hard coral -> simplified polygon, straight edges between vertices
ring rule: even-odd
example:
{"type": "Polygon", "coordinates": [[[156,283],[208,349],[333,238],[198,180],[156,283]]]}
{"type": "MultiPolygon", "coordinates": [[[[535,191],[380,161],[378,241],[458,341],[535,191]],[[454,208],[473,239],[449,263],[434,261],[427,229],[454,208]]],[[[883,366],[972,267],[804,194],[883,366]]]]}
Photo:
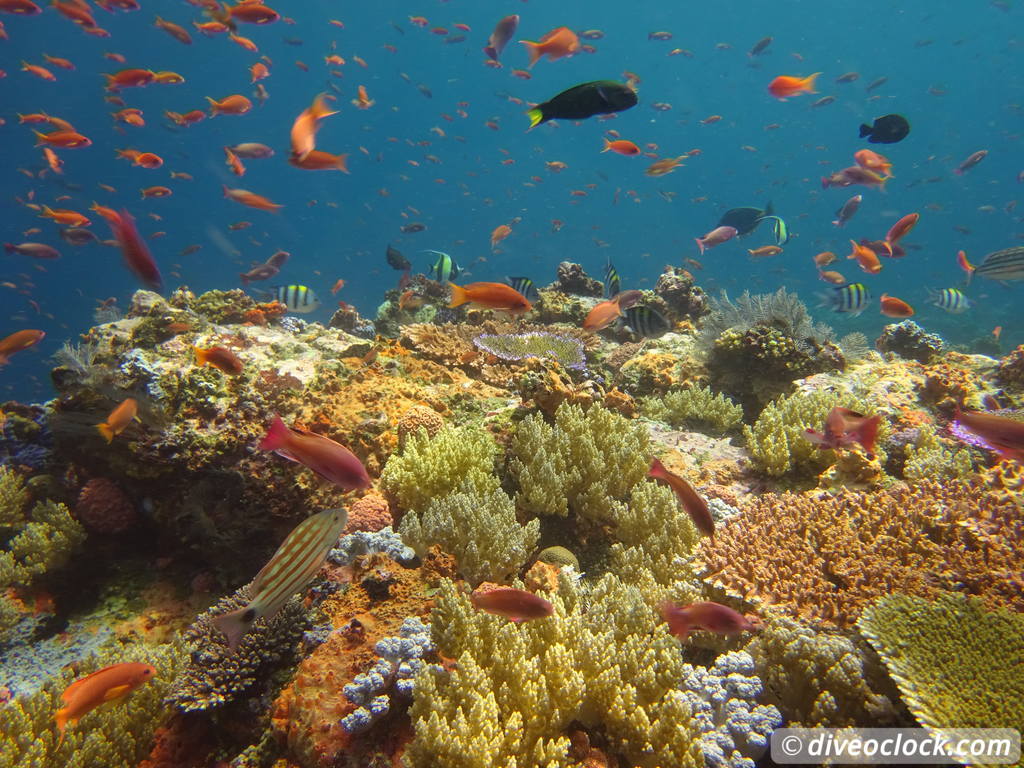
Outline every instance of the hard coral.
{"type": "Polygon", "coordinates": [[[669,311],[670,319],[676,322],[685,318],[698,318],[706,314],[710,311],[708,298],[702,289],[695,285],[692,275],[684,269],[678,268],[673,268],[661,274],[654,289],[654,293],[664,301],[669,311]]]}
{"type": "Polygon", "coordinates": [[[342,535],[345,535],[359,531],[372,532],[378,531],[393,524],[393,520],[387,500],[381,495],[374,493],[370,493],[355,501],[348,510],[348,520],[342,535]]]}
{"type": "Polygon", "coordinates": [[[409,435],[418,433],[422,428],[429,437],[433,437],[445,424],[444,418],[435,410],[426,406],[418,405],[413,405],[403,414],[399,418],[397,429],[400,447],[404,446],[405,442],[409,435]]]}
{"type": "Polygon", "coordinates": [[[119,486],[109,479],[100,477],[91,479],[82,489],[79,494],[73,510],[74,516],[91,531],[102,534],[117,534],[129,529],[138,521],[135,506],[119,486]]]}
{"type": "Polygon", "coordinates": [[[893,594],[882,597],[865,611],[858,625],[882,659],[899,688],[905,702],[918,721],[927,729],[970,728],[1019,728],[1024,721],[1024,676],[1020,675],[1019,661],[1024,658],[1024,615],[1000,609],[988,610],[981,600],[960,595],[939,595],[934,601],[902,594],[893,594]]]}
{"type": "Polygon", "coordinates": [[[604,289],[602,282],[590,277],[579,264],[566,261],[558,264],[556,282],[548,287],[565,293],[588,296],[601,296],[604,289]]]}
{"type": "Polygon", "coordinates": [[[1004,385],[1012,387],[1019,391],[1024,391],[1024,344],[1017,347],[1011,352],[999,361],[998,378],[1004,385]]]}
{"type": "Polygon", "coordinates": [[[943,340],[937,335],[928,333],[916,323],[910,320],[905,320],[899,323],[885,326],[882,335],[876,340],[875,345],[878,350],[923,363],[927,363],[944,350],[943,340]]]}
{"type": "Polygon", "coordinates": [[[880,595],[897,591],[930,598],[948,590],[980,595],[990,605],[1024,610],[1020,573],[1024,572],[1024,551],[1015,545],[1024,532],[1017,508],[997,494],[972,484],[923,482],[913,488],[898,486],[865,495],[845,492],[833,497],[812,497],[792,494],[762,495],[716,533],[714,540],[703,539],[700,553],[708,580],[738,596],[778,606],[790,614],[846,628],[854,624],[864,607],[880,595]]]}

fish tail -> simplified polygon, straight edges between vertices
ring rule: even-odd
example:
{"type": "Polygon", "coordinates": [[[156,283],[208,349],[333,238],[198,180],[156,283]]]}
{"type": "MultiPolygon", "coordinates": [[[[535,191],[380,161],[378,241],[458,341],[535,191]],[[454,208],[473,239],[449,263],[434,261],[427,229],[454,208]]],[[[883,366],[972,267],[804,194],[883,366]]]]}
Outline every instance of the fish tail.
{"type": "Polygon", "coordinates": [[[872,126],[865,124],[861,124],[859,130],[859,137],[862,138],[871,134],[872,130],[872,126]]]}
{"type": "Polygon", "coordinates": [[[703,255],[705,251],[705,246],[704,241],[700,238],[695,238],[695,242],[696,242],[700,250],[700,254],[703,255]]]}
{"type": "Polygon", "coordinates": [[[821,75],[821,72],[817,72],[805,78],[801,82],[801,87],[805,92],[814,94],[818,91],[814,90],[816,78],[821,75]]]}
{"type": "Polygon", "coordinates": [[[543,55],[542,44],[526,40],[518,41],[526,46],[529,58],[528,68],[532,68],[543,55]]]}
{"type": "Polygon", "coordinates": [[[209,350],[201,348],[197,346],[193,346],[193,348],[196,360],[196,365],[201,367],[207,364],[209,360],[209,350]]]}
{"type": "Polygon", "coordinates": [[[10,243],[3,243],[3,247],[6,253],[13,253],[16,251],[16,247],[10,243]]]}
{"type": "Polygon", "coordinates": [[[241,273],[240,272],[239,277],[243,285],[244,286],[248,286],[250,281],[245,273],[241,273]]]}
{"type": "Polygon", "coordinates": [[[37,142],[35,146],[41,146],[48,143],[46,139],[46,135],[39,131],[40,130],[33,129],[33,132],[37,138],[37,142]]]}
{"type": "Polygon", "coordinates": [[[211,622],[226,636],[229,648],[233,651],[237,650],[239,644],[243,636],[248,632],[252,624],[251,620],[247,622],[244,617],[252,614],[252,609],[246,606],[237,610],[214,617],[211,622]]]}
{"type": "Polygon", "coordinates": [[[494,61],[498,61],[498,53],[496,49],[492,45],[488,45],[483,48],[483,52],[491,59],[494,61]]]}
{"type": "Polygon", "coordinates": [[[881,415],[877,415],[865,421],[858,431],[856,436],[858,441],[868,454],[873,454],[875,449],[875,444],[881,419],[881,415]]]}
{"type": "Polygon", "coordinates": [[[60,735],[56,748],[60,747],[66,735],[66,729],[69,719],[67,708],[61,708],[54,715],[56,727],[60,735]]]}
{"type": "Polygon", "coordinates": [[[535,107],[527,111],[527,115],[530,119],[530,125],[528,129],[529,130],[536,126],[544,121],[544,117],[542,109],[539,107],[535,107]]]}
{"type": "Polygon", "coordinates": [[[216,100],[206,95],[205,99],[209,102],[210,106],[210,110],[211,116],[216,116],[219,110],[218,105],[216,100]]]}
{"type": "Polygon", "coordinates": [[[648,476],[655,479],[664,479],[666,474],[666,469],[659,459],[654,458],[649,469],[648,476]]]}
{"type": "Polygon", "coordinates": [[[261,441],[259,445],[259,450],[270,451],[274,451],[285,446],[290,435],[290,432],[279,416],[275,416],[266,436],[261,441]]]}
{"type": "Polygon", "coordinates": [[[452,291],[452,295],[448,307],[453,308],[460,306],[468,302],[469,300],[468,294],[465,288],[449,282],[449,286],[452,291]]]}
{"type": "Polygon", "coordinates": [[[602,149],[602,153],[605,152],[609,151],[612,145],[612,142],[607,138],[602,139],[604,140],[605,147],[602,149]]]}
{"type": "Polygon", "coordinates": [[[104,438],[108,444],[112,443],[114,436],[113,429],[105,422],[100,424],[96,425],[97,430],[104,438]]]}
{"type": "Polygon", "coordinates": [[[344,173],[349,174],[350,173],[347,167],[347,162],[348,154],[342,154],[337,156],[337,159],[335,163],[335,168],[340,171],[344,173]]]}

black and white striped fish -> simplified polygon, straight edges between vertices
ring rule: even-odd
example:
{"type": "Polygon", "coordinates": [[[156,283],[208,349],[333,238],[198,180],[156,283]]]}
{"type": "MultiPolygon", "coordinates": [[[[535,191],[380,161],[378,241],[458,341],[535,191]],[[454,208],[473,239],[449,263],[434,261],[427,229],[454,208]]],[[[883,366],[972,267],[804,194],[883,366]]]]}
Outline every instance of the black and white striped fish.
{"type": "Polygon", "coordinates": [[[930,302],[939,307],[952,314],[959,314],[964,312],[972,307],[972,302],[958,288],[945,288],[947,289],[937,290],[929,289],[930,302]]]}
{"type": "Polygon", "coordinates": [[[976,266],[971,266],[968,275],[968,282],[975,275],[1003,282],[1024,279],[1024,246],[1016,246],[990,253],[976,266]]]}
{"type": "Polygon", "coordinates": [[[288,285],[286,286],[277,286],[273,289],[275,300],[286,306],[289,312],[302,314],[315,311],[320,305],[320,301],[314,291],[305,286],[297,285],[288,285]]]}
{"type": "Polygon", "coordinates": [[[604,273],[605,278],[604,283],[604,298],[611,298],[620,292],[621,288],[621,280],[619,275],[613,264],[608,259],[604,273]]]}
{"type": "Polygon", "coordinates": [[[244,635],[251,629],[254,622],[261,617],[272,618],[292,596],[303,589],[318,571],[330,550],[336,543],[347,522],[347,511],[343,509],[332,509],[310,516],[292,530],[269,561],[254,579],[251,590],[254,598],[245,607],[213,618],[213,624],[227,636],[229,648],[235,650],[244,635]]]}
{"type": "Polygon", "coordinates": [[[871,298],[870,291],[863,283],[853,283],[847,285],[836,287],[831,294],[818,294],[821,301],[820,306],[828,306],[836,312],[858,315],[863,312],[871,298]]]}
{"type": "Polygon", "coordinates": [[[533,281],[528,277],[506,277],[506,282],[514,289],[524,296],[529,302],[535,302],[539,297],[539,293],[533,281]]]}
{"type": "Polygon", "coordinates": [[[665,333],[670,329],[669,322],[659,313],[647,305],[632,306],[624,312],[625,323],[637,334],[644,337],[655,337],[665,333]]]}

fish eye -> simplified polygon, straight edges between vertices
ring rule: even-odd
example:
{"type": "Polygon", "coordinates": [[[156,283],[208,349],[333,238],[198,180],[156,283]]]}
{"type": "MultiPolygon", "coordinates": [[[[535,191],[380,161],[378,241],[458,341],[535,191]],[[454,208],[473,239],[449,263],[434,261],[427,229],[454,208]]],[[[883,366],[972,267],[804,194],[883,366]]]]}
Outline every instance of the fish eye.
{"type": "Polygon", "coordinates": [[[254,608],[250,608],[242,614],[241,619],[246,623],[250,623],[254,621],[256,617],[256,612],[254,608]]]}

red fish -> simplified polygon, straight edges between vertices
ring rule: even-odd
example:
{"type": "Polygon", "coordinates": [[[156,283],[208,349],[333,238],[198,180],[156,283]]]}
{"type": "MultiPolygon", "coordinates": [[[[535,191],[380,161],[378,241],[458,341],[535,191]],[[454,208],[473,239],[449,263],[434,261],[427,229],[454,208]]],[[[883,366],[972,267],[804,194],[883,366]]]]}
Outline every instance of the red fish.
{"type": "Polygon", "coordinates": [[[822,433],[812,429],[806,429],[804,433],[805,438],[823,450],[837,449],[857,443],[861,445],[869,455],[874,453],[878,429],[882,415],[868,417],[844,407],[836,406],[828,413],[822,433]]]}
{"type": "Polygon", "coordinates": [[[529,311],[532,307],[529,301],[520,293],[510,286],[503,283],[478,282],[462,286],[449,283],[452,292],[452,296],[448,306],[452,308],[468,303],[481,308],[506,311],[515,314],[523,314],[529,311]]]}
{"type": "Polygon", "coordinates": [[[289,159],[289,163],[296,167],[308,170],[339,170],[348,174],[347,162],[348,154],[334,154],[314,149],[302,157],[292,154],[289,159]]]}
{"type": "Polygon", "coordinates": [[[254,208],[271,212],[275,212],[284,206],[279,204],[275,204],[264,196],[241,189],[230,189],[226,185],[222,185],[225,197],[244,205],[254,208]]]}
{"type": "Polygon", "coordinates": [[[21,330],[9,335],[0,341],[0,366],[7,364],[12,355],[37,344],[46,336],[45,332],[40,330],[21,330]]]}
{"type": "Polygon", "coordinates": [[[45,244],[32,242],[27,242],[18,244],[3,243],[4,250],[8,253],[17,253],[39,259],[55,259],[61,257],[59,251],[51,246],[45,244]]]}
{"type": "Polygon", "coordinates": [[[962,175],[968,170],[972,168],[982,161],[987,156],[988,152],[987,150],[981,150],[973,153],[966,158],[953,172],[957,175],[962,175]]]}
{"type": "Polygon", "coordinates": [[[613,141],[605,138],[605,146],[602,152],[612,151],[619,154],[630,156],[639,154],[641,150],[634,142],[620,139],[613,141]]]}
{"type": "Polygon", "coordinates": [[[39,14],[43,11],[40,6],[30,0],[0,0],[0,12],[22,15],[35,15],[39,14]]]}
{"type": "Polygon", "coordinates": [[[244,369],[244,362],[232,351],[220,346],[205,348],[193,347],[198,367],[208,365],[230,375],[239,375],[244,369]]]}
{"type": "Polygon", "coordinates": [[[162,290],[163,284],[161,273],[149,249],[136,228],[133,216],[126,210],[122,209],[119,214],[116,223],[108,220],[115,240],[121,248],[125,263],[129,270],[147,287],[152,290],[158,292],[162,290]]]}
{"type": "Polygon", "coordinates": [[[529,69],[533,67],[542,56],[547,56],[548,60],[553,61],[575,54],[580,48],[578,36],[570,29],[566,27],[559,27],[547,33],[537,42],[526,40],[518,41],[527,47],[529,58],[529,69]]]}
{"type": "Polygon", "coordinates": [[[127,398],[117,405],[103,423],[96,425],[98,431],[104,438],[108,444],[112,442],[113,438],[123,432],[137,416],[137,402],[132,398],[127,398]]]}
{"type": "Polygon", "coordinates": [[[252,103],[247,97],[237,94],[233,94],[218,101],[210,97],[205,97],[210,105],[210,116],[225,115],[241,115],[246,113],[252,109],[252,103]]]}
{"type": "Polygon", "coordinates": [[[696,602],[684,607],[669,601],[663,601],[657,608],[667,623],[670,632],[681,640],[685,640],[690,632],[696,630],[704,630],[723,635],[736,635],[748,631],[756,631],[760,626],[759,620],[749,618],[726,606],[713,602],[696,602]]]}
{"type": "Polygon", "coordinates": [[[715,528],[713,519],[706,501],[693,489],[689,482],[666,469],[659,459],[654,458],[647,477],[665,482],[674,492],[681,506],[687,513],[697,529],[705,535],[713,537],[715,528]]]}
{"type": "Polygon", "coordinates": [[[315,148],[315,135],[318,130],[323,119],[338,112],[329,108],[327,101],[329,97],[325,94],[320,94],[314,100],[311,106],[303,111],[295,120],[291,129],[291,146],[292,154],[300,158],[304,157],[315,148]]]}
{"type": "Polygon", "coordinates": [[[902,217],[891,227],[886,236],[884,241],[891,255],[894,245],[914,228],[920,217],[919,213],[912,213],[902,217]]]}
{"type": "Polygon", "coordinates": [[[910,317],[915,314],[913,308],[903,300],[890,296],[887,294],[883,294],[880,298],[880,303],[881,313],[886,316],[900,319],[910,317]]]}
{"type": "Polygon", "coordinates": [[[695,238],[695,241],[698,245],[702,255],[706,249],[719,245],[731,239],[737,235],[738,230],[730,226],[719,226],[708,233],[702,238],[695,238]]]}
{"type": "Polygon", "coordinates": [[[275,11],[261,3],[247,2],[249,3],[240,3],[229,8],[228,11],[230,19],[234,21],[256,24],[266,24],[276,22],[281,16],[275,11]]]}
{"type": "Polygon", "coordinates": [[[773,79],[768,87],[769,93],[779,100],[785,100],[790,97],[806,93],[817,93],[814,89],[815,80],[822,73],[818,72],[806,77],[783,76],[779,76],[773,79]]]}
{"type": "Polygon", "coordinates": [[[312,470],[325,479],[347,490],[365,489],[372,484],[363,465],[355,455],[345,447],[326,437],[304,430],[287,427],[279,416],[275,416],[267,434],[259,444],[260,450],[273,451],[284,458],[301,464],[312,470]]]}
{"type": "Polygon", "coordinates": [[[957,410],[951,429],[954,435],[963,440],[995,452],[1004,459],[1024,461],[1024,422],[1000,415],[975,411],[963,412],[957,410]]]}
{"type": "Polygon", "coordinates": [[[878,256],[873,249],[867,246],[859,244],[851,239],[852,250],[847,259],[856,259],[862,270],[870,274],[875,274],[881,271],[882,267],[880,262],[878,256]]]}
{"type": "Polygon", "coordinates": [[[531,592],[509,587],[498,587],[483,591],[477,591],[471,594],[470,600],[475,608],[507,618],[515,623],[549,617],[554,613],[554,607],[549,601],[531,592]]]}

